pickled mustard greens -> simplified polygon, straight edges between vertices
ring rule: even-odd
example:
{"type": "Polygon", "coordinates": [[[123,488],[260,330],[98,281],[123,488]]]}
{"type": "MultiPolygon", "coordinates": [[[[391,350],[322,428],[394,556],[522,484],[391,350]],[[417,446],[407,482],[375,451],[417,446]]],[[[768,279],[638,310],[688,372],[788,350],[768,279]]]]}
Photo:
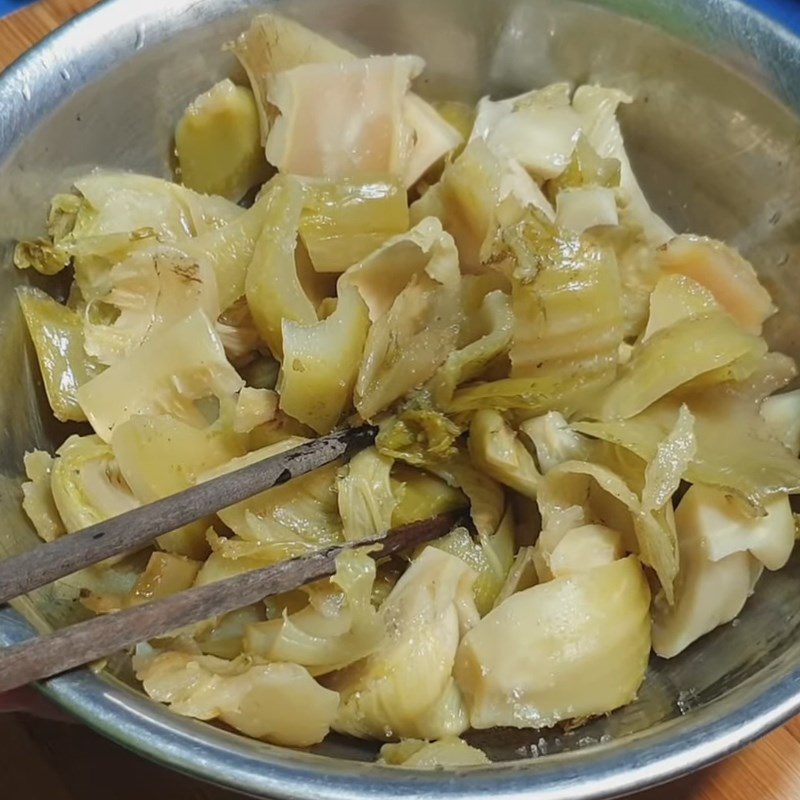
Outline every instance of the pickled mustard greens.
{"type": "Polygon", "coordinates": [[[103,615],[452,510],[464,511],[459,525],[430,545],[376,562],[364,547],[340,556],[335,576],[137,646],[133,669],[148,695],[182,715],[219,722],[245,735],[294,748],[317,744],[333,731],[382,742],[379,764],[414,769],[479,766],[489,759],[461,737],[469,728],[573,726],[636,700],[651,650],[668,659],[741,612],[763,572],[785,566],[797,536],[789,496],[800,492],[800,392],[785,390],[797,374],[792,359],[770,351],[761,331],[775,308],[752,266],[729,245],[697,235],[676,235],[649,205],[632,169],[616,111],[634,100],[616,89],[556,84],[510,98],[428,103],[413,88],[425,65],[417,55],[365,55],[270,13],[258,16],[232,47],[250,85],[226,79],[210,87],[181,114],[174,133],[179,181],[98,169],[53,198],[45,236],[18,243],[16,266],[57,277],[53,294],[25,285],[17,291],[51,410],[71,434],[54,453],[27,453],[22,505],[41,538],[48,542],[351,424],[374,423],[380,429],[374,446],[162,536],[153,546],[70,576],[55,587],[60,597],[103,615]]]}

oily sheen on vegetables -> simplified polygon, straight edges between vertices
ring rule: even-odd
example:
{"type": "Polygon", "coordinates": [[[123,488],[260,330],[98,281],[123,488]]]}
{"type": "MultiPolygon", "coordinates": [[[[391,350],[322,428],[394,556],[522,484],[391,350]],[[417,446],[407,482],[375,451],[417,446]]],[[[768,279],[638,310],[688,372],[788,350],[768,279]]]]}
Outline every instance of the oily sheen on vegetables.
{"type": "Polygon", "coordinates": [[[332,731],[381,743],[378,764],[406,769],[478,768],[489,759],[471,743],[469,729],[573,727],[636,701],[651,651],[670,659],[741,612],[763,573],[786,565],[797,537],[789,496],[800,491],[800,393],[785,390],[797,373],[792,359],[771,351],[761,332],[775,308],[754,267],[730,246],[697,233],[676,234],[646,200],[628,157],[616,110],[635,99],[613,88],[553,84],[514,97],[430,103],[417,93],[426,63],[414,54],[369,55],[267,12],[230,46],[247,76],[220,78],[181,112],[175,128],[176,180],[97,168],[54,195],[44,235],[17,244],[15,266],[53,276],[53,292],[22,285],[17,294],[53,417],[72,424],[55,453],[27,453],[21,504],[41,538],[47,542],[344,427],[371,422],[380,430],[373,447],[162,536],[153,546],[69,576],[56,587],[60,597],[104,615],[451,510],[463,509],[462,523],[432,544],[377,562],[364,547],[342,554],[333,577],[138,645],[132,665],[145,693],[175,711],[287,748],[315,746],[332,731]]]}

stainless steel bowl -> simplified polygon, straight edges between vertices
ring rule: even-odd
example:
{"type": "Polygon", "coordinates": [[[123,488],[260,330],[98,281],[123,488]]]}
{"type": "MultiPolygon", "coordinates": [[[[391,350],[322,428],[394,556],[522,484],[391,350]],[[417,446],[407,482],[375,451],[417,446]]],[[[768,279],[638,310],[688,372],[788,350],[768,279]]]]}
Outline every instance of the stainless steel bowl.
{"type": "MultiPolygon", "coordinates": [[[[416,51],[427,59],[426,95],[474,99],[486,92],[509,93],[558,79],[603,82],[629,90],[638,100],[622,114],[634,160],[648,195],[676,228],[695,230],[735,242],[757,265],[782,310],[768,332],[774,346],[799,357],[800,237],[800,41],[736,0],[599,0],[595,4],[558,0],[285,0],[276,6],[318,30],[375,52],[416,51]]],[[[43,691],[92,727],[139,753],[190,774],[258,796],[320,800],[400,797],[581,799],[611,797],[662,782],[727,755],[800,710],[800,560],[764,579],[737,624],[718,630],[672,661],[654,660],[638,702],[575,733],[497,732],[472,736],[498,763],[491,767],[430,774],[375,767],[373,746],[335,737],[309,753],[263,745],[169,713],[115,677],[78,672],[46,684],[43,691]]],[[[169,175],[171,127],[190,98],[237,67],[219,45],[232,38],[264,3],[258,0],[110,0],[53,35],[0,78],[0,361],[5,366],[0,392],[0,499],[5,521],[0,537],[0,553],[31,547],[36,540],[19,507],[22,455],[27,448],[57,446],[66,430],[51,422],[11,289],[29,277],[10,267],[12,241],[39,233],[48,199],[84,168],[98,164],[169,175]]],[[[62,624],[70,614],[45,590],[26,606],[26,616],[41,626],[62,624]]],[[[31,626],[9,610],[0,613],[0,642],[13,643],[32,634],[31,626]]]]}

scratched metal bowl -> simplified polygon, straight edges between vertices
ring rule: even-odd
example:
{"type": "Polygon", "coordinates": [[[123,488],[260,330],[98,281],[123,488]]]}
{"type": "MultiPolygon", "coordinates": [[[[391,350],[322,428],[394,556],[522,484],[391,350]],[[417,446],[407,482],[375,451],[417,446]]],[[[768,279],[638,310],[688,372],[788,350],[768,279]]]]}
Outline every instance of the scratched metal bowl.
{"type": "MultiPolygon", "coordinates": [[[[314,28],[372,52],[419,52],[428,62],[423,94],[474,100],[484,93],[508,94],[556,80],[597,81],[626,89],[638,99],[622,113],[633,160],[648,196],[677,230],[696,230],[734,243],[754,261],[782,310],[768,331],[774,347],[800,357],[797,309],[800,298],[800,40],[735,0],[604,0],[595,4],[556,0],[285,0],[276,6],[314,28]]],[[[623,710],[574,732],[491,732],[469,736],[497,762],[492,767],[443,772],[393,770],[374,766],[375,746],[334,736],[306,753],[261,744],[172,714],[117,678],[80,671],[44,685],[48,696],[100,732],[144,756],[203,779],[257,796],[319,800],[411,797],[580,799],[612,797],[666,781],[727,755],[800,711],[800,565],[797,559],[784,571],[766,576],[736,624],[719,629],[670,662],[654,659],[638,701],[623,710]]],[[[12,290],[30,277],[14,271],[9,261],[14,240],[40,233],[48,199],[82,169],[100,164],[169,176],[172,127],[188,100],[237,67],[220,45],[240,31],[262,4],[256,0],[110,0],[49,38],[0,77],[0,365],[0,503],[3,515],[0,551],[15,552],[34,545],[36,539],[19,506],[23,451],[58,446],[66,431],[51,421],[12,290]]],[[[62,625],[69,614],[44,590],[25,607],[26,616],[40,625],[62,625]]],[[[0,614],[0,642],[13,643],[33,634],[30,625],[8,609],[0,614]]]]}

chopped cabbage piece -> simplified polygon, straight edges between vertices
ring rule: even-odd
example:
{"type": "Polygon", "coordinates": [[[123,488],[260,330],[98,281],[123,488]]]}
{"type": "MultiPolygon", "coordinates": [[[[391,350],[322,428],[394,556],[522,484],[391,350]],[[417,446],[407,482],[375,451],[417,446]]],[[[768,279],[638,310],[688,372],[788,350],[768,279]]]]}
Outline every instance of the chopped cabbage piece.
{"type": "Polygon", "coordinates": [[[191,588],[201,565],[199,561],[167,553],[156,552],[151,554],[146,566],[133,587],[126,594],[112,593],[100,593],[91,590],[81,598],[81,603],[87,608],[97,614],[113,613],[117,611],[165,598],[171,595],[191,588]]]}
{"type": "Polygon", "coordinates": [[[389,311],[397,298],[415,276],[425,275],[443,284],[454,284],[458,279],[458,259],[452,239],[443,229],[439,221],[432,217],[421,220],[412,230],[393,237],[363,261],[350,267],[337,282],[340,293],[346,287],[355,286],[369,308],[370,320],[376,322],[389,311]]]}
{"type": "Polygon", "coordinates": [[[265,608],[263,603],[258,603],[223,615],[202,625],[201,629],[194,634],[193,639],[203,653],[221,658],[233,660],[244,651],[244,636],[248,626],[263,621],[265,617],[265,608]]]}
{"type": "Polygon", "coordinates": [[[569,190],[596,187],[607,189],[619,188],[621,176],[621,163],[615,158],[611,157],[605,158],[601,157],[587,139],[585,135],[580,133],[568,165],[557,177],[547,182],[545,186],[549,196],[555,196],[557,201],[559,193],[569,190]]]}
{"type": "Polygon", "coordinates": [[[503,231],[502,238],[514,268],[513,305],[515,320],[514,336],[510,353],[513,378],[567,373],[574,378],[582,373],[601,374],[612,372],[616,367],[617,351],[623,335],[623,318],[620,300],[619,274],[613,254],[571,234],[559,230],[541,215],[530,211],[520,223],[503,231]]]}
{"type": "MultiPolygon", "coordinates": [[[[335,486],[337,465],[333,464],[299,477],[284,485],[277,486],[218,512],[219,519],[242,539],[221,540],[219,549],[223,556],[233,559],[241,557],[258,557],[264,565],[340,542],[342,538],[342,524],[339,516],[335,486]]],[[[298,437],[289,437],[277,443],[246,454],[201,475],[199,480],[206,480],[289,450],[308,440],[298,437]]]]}
{"type": "Polygon", "coordinates": [[[490,611],[504,585],[513,562],[515,541],[513,516],[509,508],[496,531],[493,535],[479,535],[478,540],[474,541],[467,530],[461,527],[454,529],[451,533],[435,542],[434,546],[460,558],[474,570],[477,576],[472,589],[478,614],[484,615],[490,611]]]}
{"type": "Polygon", "coordinates": [[[484,139],[492,150],[502,156],[514,158],[537,177],[543,180],[556,177],[568,166],[581,131],[581,119],[570,105],[570,86],[566,83],[559,83],[515,97],[494,102],[484,97],[478,104],[472,139],[484,139]]]}
{"type": "Polygon", "coordinates": [[[496,598],[493,607],[497,607],[510,596],[536,585],[539,581],[538,573],[536,567],[536,558],[533,546],[526,546],[520,548],[514,557],[512,565],[496,598]]]}
{"type": "MultiPolygon", "coordinates": [[[[716,394],[703,399],[689,398],[687,404],[695,420],[696,453],[683,478],[692,483],[704,483],[734,495],[746,505],[753,516],[764,515],[763,502],[771,494],[800,492],[800,462],[779,442],[773,439],[754,406],[739,399],[716,394]]],[[[665,400],[630,419],[597,423],[583,422],[574,424],[577,431],[620,445],[647,460],[652,458],[659,442],[674,424],[679,410],[677,401],[665,400]]]]}
{"type": "Polygon", "coordinates": [[[477,469],[466,453],[460,452],[448,461],[441,464],[429,464],[428,469],[446,481],[450,486],[460,489],[469,499],[471,517],[479,536],[487,537],[496,533],[506,515],[505,494],[501,486],[481,470],[477,469]]]}
{"type": "Polygon", "coordinates": [[[462,733],[468,726],[465,710],[452,676],[453,663],[461,635],[477,621],[477,614],[471,592],[475,574],[462,560],[435,548],[427,547],[413,562],[394,588],[380,610],[386,629],[387,641],[381,648],[364,660],[328,677],[325,684],[341,693],[341,704],[333,726],[335,730],[362,738],[372,738],[385,741],[408,737],[434,739],[462,733]]]}
{"type": "Polygon", "coordinates": [[[674,234],[670,227],[651,209],[637,181],[626,152],[620,125],[616,117],[617,108],[622,103],[629,103],[633,100],[622,91],[585,84],[576,90],[571,104],[580,118],[581,127],[588,142],[601,158],[614,158],[620,163],[620,189],[626,201],[626,210],[631,219],[642,228],[649,243],[657,247],[670,239],[674,234]]]}
{"type": "Polygon", "coordinates": [[[468,442],[470,455],[475,466],[496,480],[512,488],[525,496],[535,499],[537,487],[541,476],[532,457],[516,433],[499,412],[484,408],[475,414],[471,423],[468,442]]]}
{"type": "MultiPolygon", "coordinates": [[[[620,376],[605,393],[599,404],[599,417],[605,420],[631,418],[677,388],[693,379],[723,367],[745,357],[759,359],[767,353],[766,343],[761,339],[742,330],[727,314],[711,313],[682,320],[658,332],[644,342],[634,347],[631,359],[622,369],[620,376]]],[[[729,376],[724,372],[719,372],[717,381],[724,381],[729,376]]]]}
{"type": "Polygon", "coordinates": [[[169,706],[174,713],[202,720],[217,719],[248,736],[284,746],[303,747],[318,743],[327,735],[338,706],[338,695],[316,683],[306,669],[294,664],[255,664],[245,657],[230,662],[213,656],[201,656],[169,651],[150,659],[136,658],[134,664],[137,676],[150,697],[169,706]]]}
{"type": "Polygon", "coordinates": [[[282,356],[282,323],[286,320],[310,326],[318,321],[317,313],[300,280],[295,259],[297,236],[304,200],[304,189],[298,180],[289,178],[273,182],[264,197],[267,208],[263,226],[245,278],[245,293],[256,327],[276,358],[282,356]]]}
{"type": "Polygon", "coordinates": [[[407,286],[398,294],[388,311],[373,324],[368,334],[355,391],[355,407],[363,419],[370,420],[379,412],[429,379],[454,348],[458,336],[459,277],[455,248],[448,234],[442,232],[441,237],[447,256],[430,261],[423,272],[413,275],[407,286]]]}
{"type": "MultiPolygon", "coordinates": [[[[201,473],[223,464],[244,453],[245,443],[240,436],[212,427],[198,428],[169,416],[151,416],[135,415],[115,428],[111,441],[112,448],[121,474],[137,499],[143,503],[150,503],[186,489],[193,485],[201,473]]],[[[166,551],[194,558],[205,558],[210,551],[204,534],[211,520],[207,518],[182,527],[158,538],[158,545],[166,551]]]]}
{"type": "Polygon", "coordinates": [[[440,218],[446,231],[452,235],[457,246],[462,270],[469,273],[482,273],[490,259],[495,236],[499,228],[517,221],[524,206],[533,206],[549,219],[554,219],[555,213],[537,184],[514,159],[497,157],[482,141],[472,141],[454,161],[446,166],[441,180],[427,191],[411,208],[411,221],[415,224],[426,217],[433,216],[440,218]]]}
{"type": "Polygon", "coordinates": [[[271,220],[275,213],[274,198],[271,191],[274,184],[270,182],[265,187],[255,204],[229,224],[192,239],[181,242],[180,248],[187,256],[206,260],[212,264],[216,275],[219,294],[219,307],[225,311],[245,294],[246,275],[250,264],[256,257],[263,261],[263,254],[257,251],[257,245],[265,228],[270,231],[271,220]]]}
{"type": "Polygon", "coordinates": [[[551,726],[560,721],[604,714],[633,701],[645,675],[650,648],[650,590],[637,558],[629,558],[543,583],[510,596],[465,635],[456,657],[455,677],[467,703],[471,727],[480,729],[498,726],[542,728],[551,726]],[[514,658],[509,658],[508,642],[514,642],[514,658]]]}
{"type": "Polygon", "coordinates": [[[203,310],[209,319],[216,319],[220,311],[216,279],[213,266],[204,258],[189,258],[179,250],[165,244],[138,249],[110,270],[107,277],[107,291],[90,300],[87,305],[84,326],[85,352],[104,365],[111,365],[125,357],[160,330],[183,319],[198,309],[203,310]],[[111,323],[102,319],[103,312],[114,309],[117,313],[111,323]]]}
{"type": "Polygon", "coordinates": [[[138,507],[140,504],[123,478],[110,446],[96,436],[80,436],[74,435],[69,437],[57,451],[50,471],[52,493],[56,508],[67,532],[71,533],[101,522],[138,507]]]}
{"type": "Polygon", "coordinates": [[[539,415],[552,410],[557,410],[565,414],[571,414],[606,387],[613,378],[613,372],[602,371],[576,375],[565,372],[527,377],[507,378],[464,386],[456,391],[445,409],[450,413],[472,412],[485,408],[501,411],[520,410],[529,415],[539,415]]]}
{"type": "Polygon", "coordinates": [[[748,332],[757,335],[761,333],[764,321],[776,311],[768,292],[760,283],[753,267],[734,249],[718,241],[701,237],[684,235],[674,238],[659,253],[659,265],[664,273],[683,275],[692,279],[710,291],[718,303],[748,332]]]}
{"type": "Polygon", "coordinates": [[[770,571],[782,569],[788,561],[795,544],[795,524],[787,494],[776,494],[769,497],[764,504],[765,515],[753,518],[746,515],[735,501],[720,490],[696,483],[685,494],[679,507],[680,513],[676,515],[676,525],[685,525],[687,535],[697,536],[703,552],[711,561],[719,561],[735,552],[748,551],[770,571]]]}
{"type": "Polygon", "coordinates": [[[25,454],[24,459],[25,471],[29,481],[22,484],[23,501],[22,505],[25,512],[33,524],[39,536],[46,542],[53,541],[66,532],[54,500],[51,485],[51,475],[54,459],[48,453],[36,450],[25,454]]]}
{"type": "Polygon", "coordinates": [[[762,567],[753,555],[745,549],[737,549],[722,556],[731,542],[730,522],[719,528],[719,498],[713,490],[710,497],[706,488],[696,484],[689,489],[679,504],[675,515],[680,549],[680,569],[674,604],[670,605],[657,597],[653,604],[653,648],[658,655],[665,658],[674,657],[699,638],[719,626],[732,620],[740,613],[760,574],[762,567]],[[709,552],[716,552],[719,558],[711,558],[709,552]]]}
{"type": "Polygon", "coordinates": [[[363,551],[349,551],[337,556],[337,571],[330,583],[339,590],[320,607],[311,605],[293,614],[249,626],[245,635],[245,651],[270,661],[294,663],[305,667],[315,676],[339,670],[375,653],[381,645],[385,634],[383,622],[370,600],[376,573],[375,561],[363,551]]]}
{"type": "Polygon", "coordinates": [[[547,579],[552,575],[552,554],[567,532],[577,527],[597,522],[619,531],[624,535],[626,549],[638,553],[644,562],[653,568],[668,600],[673,600],[673,586],[678,569],[678,548],[670,499],[688,469],[687,462],[693,452],[693,420],[690,414],[683,412],[675,426],[657,446],[657,454],[643,473],[637,466],[632,476],[627,470],[625,476],[601,463],[570,461],[550,470],[540,483],[538,497],[542,518],[542,533],[536,546],[540,578],[547,579]]]}
{"type": "Polygon", "coordinates": [[[392,527],[393,514],[398,504],[390,478],[393,459],[383,454],[374,448],[367,448],[354,456],[342,470],[337,480],[338,509],[342,520],[344,537],[350,542],[384,533],[392,527]]]}
{"type": "Polygon", "coordinates": [[[650,297],[649,316],[645,330],[641,338],[643,342],[651,338],[655,333],[669,328],[682,320],[712,314],[720,309],[713,295],[704,286],[692,279],[678,274],[662,277],[655,286],[650,297]]]}
{"type": "Polygon", "coordinates": [[[340,273],[365,258],[392,237],[404,233],[410,227],[406,189],[396,180],[389,179],[347,180],[306,179],[305,184],[305,204],[299,228],[300,237],[308,252],[314,269],[318,271],[340,273]]]}
{"type": "Polygon", "coordinates": [[[588,440],[572,429],[562,414],[554,411],[540,416],[531,418],[520,423],[519,429],[522,434],[529,439],[535,450],[539,470],[545,474],[560,464],[572,460],[586,460],[588,453],[588,440]]]}
{"type": "Polygon", "coordinates": [[[413,146],[413,130],[406,119],[404,102],[412,79],[422,72],[425,63],[417,56],[372,56],[338,63],[308,63],[268,76],[268,101],[281,111],[271,126],[266,142],[266,158],[283,173],[340,179],[404,175],[413,146]]]}
{"type": "Polygon", "coordinates": [[[417,95],[409,93],[404,100],[404,112],[406,121],[411,127],[414,133],[414,143],[403,173],[405,187],[412,186],[434,165],[442,160],[445,156],[458,148],[464,141],[463,135],[441,115],[438,110],[417,95]]]}
{"type": "Polygon", "coordinates": [[[795,456],[800,455],[800,389],[766,398],[760,405],[760,414],[766,425],[768,432],[785,446],[795,456]]]}
{"type": "Polygon", "coordinates": [[[253,19],[248,30],[241,34],[233,45],[232,50],[246,71],[255,95],[260,118],[262,145],[266,139],[278,111],[269,100],[269,79],[273,74],[286,71],[306,63],[342,63],[353,60],[355,56],[327,39],[292,20],[272,13],[265,13],[257,16],[253,19]]]}
{"type": "Polygon", "coordinates": [[[202,311],[196,311],[188,317],[153,336],[136,351],[79,388],[76,394],[81,407],[99,436],[106,441],[110,440],[115,427],[136,414],[167,414],[199,427],[206,425],[206,420],[194,401],[209,397],[225,398],[231,396],[243,387],[243,381],[226,359],[222,345],[213,327],[202,311]]]}
{"type": "Polygon", "coordinates": [[[275,419],[278,408],[278,394],[271,389],[246,387],[239,391],[234,412],[233,429],[235,433],[248,433],[258,426],[271,422],[275,419]]]}
{"type": "Polygon", "coordinates": [[[144,230],[154,231],[161,241],[172,241],[200,235],[222,227],[236,220],[243,212],[238,206],[222,198],[199,194],[177,184],[154,177],[113,170],[97,170],[75,182],[75,187],[82,199],[70,233],[65,237],[65,241],[131,233],[144,230]]]}
{"type": "Polygon", "coordinates": [[[235,202],[240,200],[252,186],[262,183],[266,177],[267,165],[261,144],[259,115],[254,96],[250,89],[236,85],[226,78],[195,99],[184,112],[175,129],[175,145],[182,183],[193,190],[207,194],[220,195],[235,202]]]}
{"type": "MultiPolygon", "coordinates": [[[[448,355],[447,359],[434,376],[431,383],[431,390],[436,401],[441,405],[446,405],[451,401],[456,388],[462,383],[479,377],[490,365],[507,352],[511,344],[514,322],[514,318],[509,297],[503,291],[495,290],[486,294],[481,304],[468,323],[475,338],[448,355]]],[[[465,323],[462,327],[462,334],[467,325],[465,323]]]]}
{"type": "Polygon", "coordinates": [[[399,459],[413,466],[424,466],[446,461],[457,453],[456,441],[461,433],[461,429],[444,415],[430,408],[417,408],[413,406],[382,422],[376,441],[376,445],[380,452],[393,458],[399,459]]]}
{"type": "Polygon", "coordinates": [[[603,525],[591,524],[575,528],[567,532],[553,549],[549,559],[549,568],[554,578],[564,577],[615,562],[625,556],[623,537],[621,533],[603,525]]]}
{"type": "Polygon", "coordinates": [[[309,325],[284,319],[282,326],[283,352],[284,357],[277,388],[280,398],[280,406],[283,411],[321,434],[330,433],[351,405],[353,392],[369,328],[368,308],[354,288],[345,288],[340,293],[335,311],[322,321],[309,325]]]}
{"type": "Polygon", "coordinates": [[[615,227],[595,227],[585,232],[584,236],[597,246],[612,250],[616,258],[620,276],[624,322],[625,339],[633,340],[641,335],[647,323],[652,292],[658,281],[663,275],[657,263],[657,249],[647,242],[644,232],[627,219],[625,212],[621,210],[621,224],[615,227]]]}
{"type": "Polygon", "coordinates": [[[48,400],[55,417],[61,421],[86,421],[86,416],[77,400],[77,390],[101,372],[103,368],[96,360],[86,355],[84,348],[84,337],[83,322],[76,312],[59,303],[34,287],[21,287],[16,291],[27,327],[34,345],[48,400]]]}
{"type": "Polygon", "coordinates": [[[378,764],[417,769],[435,769],[485,765],[491,763],[483,751],[467,743],[459,737],[446,737],[435,742],[428,742],[423,740],[407,739],[395,744],[389,743],[381,747],[378,764]]]}
{"type": "Polygon", "coordinates": [[[398,464],[393,471],[393,492],[398,499],[392,515],[391,527],[398,527],[409,523],[434,517],[447,512],[467,507],[469,502],[463,493],[443,480],[420,470],[398,464]]]}
{"type": "Polygon", "coordinates": [[[615,192],[611,189],[597,186],[580,187],[564,189],[558,194],[556,204],[556,225],[560,228],[582,235],[586,230],[599,226],[614,226],[619,224],[615,192]]]}
{"type": "Polygon", "coordinates": [[[18,242],[14,249],[13,262],[16,267],[22,270],[31,268],[43,275],[49,276],[57,274],[67,267],[71,261],[71,254],[68,248],[62,247],[47,238],[41,237],[35,239],[18,242]]]}

